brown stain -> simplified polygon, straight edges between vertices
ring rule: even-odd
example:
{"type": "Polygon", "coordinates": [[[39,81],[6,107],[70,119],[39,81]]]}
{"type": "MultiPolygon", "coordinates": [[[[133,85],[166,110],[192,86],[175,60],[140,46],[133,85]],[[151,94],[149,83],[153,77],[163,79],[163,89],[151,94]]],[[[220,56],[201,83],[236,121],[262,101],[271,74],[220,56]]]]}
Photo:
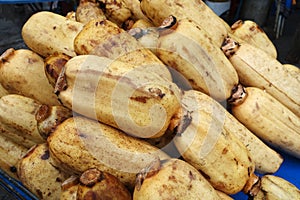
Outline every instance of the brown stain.
{"type": "Polygon", "coordinates": [[[184,8],[184,7],[181,3],[177,2],[175,2],[175,5],[179,7],[184,8]]]}
{"type": "Polygon", "coordinates": [[[43,194],[41,190],[37,189],[36,188],[36,193],[39,198],[42,199],[43,198],[43,194]]]}
{"type": "Polygon", "coordinates": [[[251,163],[252,162],[252,158],[249,156],[248,155],[248,159],[251,163]]]}
{"type": "Polygon", "coordinates": [[[251,171],[253,171],[252,167],[248,167],[247,169],[247,173],[249,177],[250,177],[253,172],[251,171]]]}
{"type": "Polygon", "coordinates": [[[221,190],[226,190],[228,187],[222,182],[216,182],[218,183],[214,183],[213,187],[217,189],[223,191],[221,190]]]}
{"type": "Polygon", "coordinates": [[[29,64],[33,64],[37,62],[38,62],[38,60],[34,58],[27,58],[27,63],[29,64]]]}
{"type": "Polygon", "coordinates": [[[49,150],[46,150],[42,156],[41,154],[41,158],[42,160],[46,160],[50,158],[50,154],[49,150]]]}
{"type": "Polygon", "coordinates": [[[190,78],[189,80],[188,78],[188,81],[191,85],[195,85],[196,81],[195,83],[195,80],[190,78]]]}
{"type": "Polygon", "coordinates": [[[191,181],[196,180],[196,177],[190,170],[188,176],[190,180],[191,181]]]}
{"type": "Polygon", "coordinates": [[[178,134],[180,136],[186,129],[191,123],[192,121],[192,117],[191,113],[193,113],[188,111],[184,116],[183,114],[183,116],[179,125],[179,126],[176,127],[176,134],[178,134]]]}
{"type": "Polygon", "coordinates": [[[177,162],[173,162],[172,165],[172,169],[173,171],[177,170],[177,162]]]}
{"type": "Polygon", "coordinates": [[[167,185],[165,184],[163,184],[161,188],[158,190],[159,196],[163,196],[163,195],[167,189],[167,185]]]}
{"type": "Polygon", "coordinates": [[[264,31],[261,27],[257,25],[256,27],[256,31],[257,30],[260,32],[264,33],[264,31]]]}
{"type": "Polygon", "coordinates": [[[59,177],[58,176],[55,180],[56,182],[61,183],[64,181],[59,177]]]}
{"type": "Polygon", "coordinates": [[[286,136],[282,141],[281,139],[281,143],[285,146],[293,147],[295,145],[293,141],[287,141],[286,138],[286,136]]]}
{"type": "Polygon", "coordinates": [[[259,104],[258,103],[257,101],[255,104],[256,110],[259,110],[260,108],[259,104]]]}
{"type": "Polygon", "coordinates": [[[76,32],[78,32],[78,28],[76,26],[72,25],[68,25],[70,24],[67,25],[69,30],[76,32]]]}
{"type": "Polygon", "coordinates": [[[51,110],[50,106],[43,104],[45,105],[41,105],[38,110],[35,116],[35,119],[38,121],[36,122],[41,122],[43,121],[50,116],[51,110]]]}
{"type": "Polygon", "coordinates": [[[100,44],[99,40],[92,39],[88,41],[90,42],[89,43],[91,47],[96,47],[100,44]]]}
{"type": "Polygon", "coordinates": [[[131,100],[143,103],[147,103],[147,99],[148,100],[151,98],[144,96],[139,96],[135,97],[130,97],[130,101],[131,100]]]}
{"type": "Polygon", "coordinates": [[[88,135],[82,132],[79,132],[78,135],[79,137],[84,138],[88,138],[88,135]]]}
{"type": "Polygon", "coordinates": [[[226,154],[228,151],[229,150],[225,147],[222,152],[222,154],[226,154]]]}
{"type": "Polygon", "coordinates": [[[253,26],[249,27],[249,30],[252,32],[256,30],[256,26],[253,26]]]}
{"type": "MultiPolygon", "coordinates": [[[[175,94],[173,89],[172,85],[169,85],[170,94],[173,95],[175,94]]],[[[175,89],[176,91],[176,88],[175,89]]]]}
{"type": "Polygon", "coordinates": [[[85,47],[87,46],[83,44],[81,45],[80,46],[80,52],[82,52],[84,54],[88,54],[89,52],[87,47],[85,47]]]}
{"type": "Polygon", "coordinates": [[[223,173],[223,176],[226,178],[229,176],[225,173],[223,173]]]}
{"type": "Polygon", "coordinates": [[[232,159],[234,160],[236,165],[240,164],[239,163],[238,159],[236,158],[232,159]]]}
{"type": "Polygon", "coordinates": [[[59,94],[59,92],[66,90],[68,86],[67,81],[67,79],[65,75],[65,67],[64,67],[60,70],[62,70],[58,77],[55,85],[54,92],[55,94],[59,94]]]}
{"type": "Polygon", "coordinates": [[[175,176],[174,175],[170,175],[168,178],[168,180],[172,181],[173,182],[177,183],[177,180],[175,176]]]}

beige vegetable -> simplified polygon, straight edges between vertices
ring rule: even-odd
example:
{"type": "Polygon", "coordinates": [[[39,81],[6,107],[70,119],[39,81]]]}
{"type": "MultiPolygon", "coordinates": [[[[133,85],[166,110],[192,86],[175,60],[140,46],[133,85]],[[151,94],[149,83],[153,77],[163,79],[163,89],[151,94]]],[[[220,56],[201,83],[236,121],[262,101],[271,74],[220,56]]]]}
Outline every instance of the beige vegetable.
{"type": "Polygon", "coordinates": [[[122,27],[126,21],[131,19],[135,21],[139,19],[141,19],[149,21],[147,17],[145,16],[140,7],[140,1],[138,0],[99,0],[99,1],[107,19],[115,23],[120,27],[122,27]]]}
{"type": "Polygon", "coordinates": [[[263,200],[267,199],[278,200],[283,200],[300,199],[300,190],[296,186],[292,184],[288,181],[278,176],[270,175],[266,175],[261,178],[261,185],[259,193],[252,199],[257,200],[263,200]]]}
{"type": "Polygon", "coordinates": [[[1,129],[6,130],[4,135],[9,138],[13,141],[20,145],[25,145],[26,147],[30,147],[34,144],[46,142],[39,133],[37,126],[37,122],[35,116],[39,109],[41,105],[40,103],[33,99],[19,95],[15,94],[8,94],[10,95],[3,96],[0,100],[0,117],[1,129]],[[32,143],[27,144],[24,140],[28,140],[32,143]]]}
{"type": "Polygon", "coordinates": [[[2,170],[10,176],[18,180],[17,173],[17,164],[21,158],[25,155],[28,149],[23,146],[16,143],[4,136],[5,135],[0,134],[0,166],[1,170],[2,170]]]}
{"type": "Polygon", "coordinates": [[[277,51],[275,46],[268,36],[264,31],[256,22],[249,20],[237,20],[231,27],[232,31],[232,35],[236,37],[242,41],[252,45],[264,51],[271,56],[276,59],[277,55],[277,51]]]}
{"type": "Polygon", "coordinates": [[[76,21],[86,24],[88,22],[93,19],[105,20],[106,18],[106,17],[100,7],[99,3],[88,1],[90,0],[80,0],[79,4],[76,9],[76,21]]]}
{"type": "Polygon", "coordinates": [[[210,113],[218,119],[225,129],[239,139],[246,147],[249,151],[251,155],[252,159],[255,164],[255,168],[256,172],[263,174],[270,173],[275,173],[280,167],[283,161],[283,157],[277,152],[264,143],[264,142],[248,129],[229,112],[218,102],[217,103],[214,99],[207,95],[197,91],[192,90],[185,92],[185,97],[192,101],[196,101],[198,105],[198,109],[203,112],[210,113]]]}
{"type": "Polygon", "coordinates": [[[182,160],[173,158],[166,160],[156,160],[151,163],[140,172],[137,177],[137,183],[133,195],[133,200],[160,200],[175,199],[179,200],[192,199],[198,199],[215,200],[220,199],[216,191],[205,178],[200,172],[188,163],[182,160]]]}
{"type": "Polygon", "coordinates": [[[300,83],[300,79],[294,76],[276,59],[272,57],[260,49],[250,45],[246,43],[240,44],[236,42],[231,38],[227,38],[224,43],[222,48],[224,52],[228,57],[230,61],[235,68],[239,76],[240,83],[247,87],[256,87],[264,90],[274,97],[293,112],[300,118],[300,90],[295,89],[298,88],[300,83]]]}
{"type": "Polygon", "coordinates": [[[91,20],[78,35],[75,39],[74,43],[74,47],[77,54],[82,55],[88,54],[106,57],[111,59],[120,61],[128,63],[137,66],[144,67],[148,67],[153,66],[153,70],[161,76],[166,78],[172,81],[170,73],[167,68],[160,59],[155,56],[151,51],[140,44],[137,40],[124,30],[120,28],[114,23],[108,20],[100,21],[102,20],[91,20]]]}
{"type": "Polygon", "coordinates": [[[121,200],[130,200],[132,199],[131,194],[127,188],[119,181],[119,179],[109,173],[103,172],[95,168],[92,168],[87,170],[80,175],[80,181],[78,186],[77,195],[77,199],[79,200],[94,199],[100,199],[121,200]]]}
{"type": "Polygon", "coordinates": [[[130,188],[133,188],[136,174],[150,161],[157,157],[164,159],[169,157],[160,150],[141,140],[131,137],[120,131],[104,124],[78,116],[66,120],[55,129],[55,130],[48,138],[50,153],[59,165],[64,170],[75,173],[79,175],[89,168],[96,168],[101,171],[109,173],[119,178],[121,182],[130,188]]]}
{"type": "Polygon", "coordinates": [[[21,95],[13,94],[8,95],[4,96],[0,99],[0,118],[1,134],[9,138],[18,144],[29,148],[36,144],[40,143],[44,143],[46,138],[51,132],[56,125],[60,123],[67,118],[71,116],[72,112],[68,109],[64,107],[60,106],[51,106],[43,105],[33,99],[21,95]]]}
{"type": "Polygon", "coordinates": [[[61,190],[61,184],[68,176],[67,174],[63,173],[54,165],[51,156],[50,158],[48,147],[46,143],[42,143],[44,144],[39,144],[31,148],[25,156],[19,161],[17,169],[17,173],[22,183],[27,188],[40,199],[51,200],[60,198],[61,190]]]}
{"type": "Polygon", "coordinates": [[[250,130],[264,141],[273,147],[277,148],[290,154],[300,159],[300,118],[297,116],[286,107],[273,97],[267,92],[258,88],[254,87],[244,87],[239,85],[233,94],[229,101],[232,105],[232,112],[234,116],[250,130]]]}
{"type": "Polygon", "coordinates": [[[185,110],[179,126],[177,128],[177,133],[174,139],[174,142],[178,150],[186,161],[202,172],[215,189],[219,190],[227,194],[234,194],[243,190],[246,194],[252,186],[252,182],[258,181],[258,178],[254,175],[255,165],[252,156],[246,147],[229,129],[224,126],[224,122],[226,117],[225,113],[222,115],[216,115],[212,112],[201,108],[202,106],[196,95],[185,92],[182,101],[182,105],[185,110]]]}
{"type": "Polygon", "coordinates": [[[158,39],[156,54],[166,65],[172,67],[186,78],[193,89],[201,91],[211,96],[219,101],[224,101],[230,96],[232,88],[238,83],[238,75],[233,66],[223,53],[221,49],[214,44],[206,31],[191,20],[185,19],[178,20],[173,16],[169,16],[159,28],[160,36],[158,39]]]}
{"type": "Polygon", "coordinates": [[[11,48],[5,51],[0,57],[0,82],[3,87],[10,93],[14,94],[18,94],[35,99],[40,102],[44,104],[51,105],[60,105],[59,101],[53,91],[54,89],[50,83],[49,83],[44,71],[44,59],[34,52],[30,50],[26,49],[20,49],[16,50],[11,48]]]}
{"type": "Polygon", "coordinates": [[[80,114],[117,128],[131,135],[142,138],[159,137],[163,135],[171,123],[176,123],[181,106],[180,105],[181,92],[174,83],[170,82],[156,73],[161,67],[155,68],[155,66],[145,67],[135,66],[122,62],[114,61],[104,57],[89,55],[81,55],[73,58],[66,63],[65,69],[61,75],[62,79],[57,82],[57,90],[59,98],[63,104],[70,109],[80,114]]]}
{"type": "Polygon", "coordinates": [[[204,1],[198,0],[182,0],[179,2],[172,0],[165,0],[163,3],[159,0],[141,0],[141,8],[147,17],[152,20],[153,24],[156,26],[160,26],[164,19],[171,15],[175,16],[178,20],[185,19],[190,19],[200,27],[207,31],[208,36],[212,39],[212,41],[217,47],[221,47],[222,42],[227,35],[229,30],[231,30],[228,24],[214,12],[211,8],[206,5],[204,1]]]}
{"type": "Polygon", "coordinates": [[[123,22],[124,22],[129,19],[132,15],[131,10],[127,7],[125,6],[124,1],[120,0],[100,0],[98,1],[102,6],[103,7],[102,9],[107,19],[118,25],[120,27],[122,26],[123,22]]]}
{"type": "Polygon", "coordinates": [[[70,56],[75,56],[76,54],[74,50],[74,39],[79,32],[80,32],[84,25],[81,23],[52,12],[46,11],[41,11],[32,15],[25,23],[22,28],[22,37],[25,43],[30,49],[44,57],[46,57],[56,52],[59,53],[63,53],[70,56]]]}

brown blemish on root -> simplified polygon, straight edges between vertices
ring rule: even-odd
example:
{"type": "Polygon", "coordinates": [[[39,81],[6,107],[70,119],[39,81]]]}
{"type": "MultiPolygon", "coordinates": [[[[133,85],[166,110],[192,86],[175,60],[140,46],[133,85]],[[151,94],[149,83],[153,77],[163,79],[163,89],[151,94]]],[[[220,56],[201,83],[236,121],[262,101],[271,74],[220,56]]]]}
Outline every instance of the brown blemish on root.
{"type": "Polygon", "coordinates": [[[69,29],[75,32],[78,32],[78,30],[76,26],[72,25],[68,25],[68,29],[69,29]]]}
{"type": "Polygon", "coordinates": [[[58,78],[54,89],[54,93],[57,94],[62,91],[64,91],[67,87],[68,86],[67,83],[65,74],[65,70],[66,70],[64,66],[61,71],[61,73],[60,73],[58,78]]]}
{"type": "Polygon", "coordinates": [[[178,134],[180,136],[186,129],[191,123],[192,122],[192,118],[191,113],[193,112],[187,111],[186,110],[186,114],[184,114],[179,124],[176,128],[176,132],[175,130],[176,134],[178,134]]]}
{"type": "Polygon", "coordinates": [[[196,179],[196,178],[192,172],[190,170],[188,176],[190,180],[191,181],[192,181],[196,179]]]}
{"type": "Polygon", "coordinates": [[[146,103],[148,99],[151,99],[148,97],[142,96],[139,96],[135,97],[130,97],[130,99],[138,102],[145,103],[146,103]]]}
{"type": "Polygon", "coordinates": [[[176,183],[177,183],[176,177],[173,175],[172,175],[168,177],[168,180],[172,181],[176,183]]]}
{"type": "Polygon", "coordinates": [[[227,147],[226,149],[225,147],[222,152],[222,154],[226,154],[228,151],[227,147]]]}
{"type": "Polygon", "coordinates": [[[46,150],[42,156],[41,157],[42,160],[46,160],[50,158],[50,154],[49,150],[46,150]]]}
{"type": "Polygon", "coordinates": [[[41,122],[47,118],[48,118],[51,112],[51,108],[47,105],[41,105],[38,110],[35,116],[35,120],[36,118],[37,122],[41,122]]]}

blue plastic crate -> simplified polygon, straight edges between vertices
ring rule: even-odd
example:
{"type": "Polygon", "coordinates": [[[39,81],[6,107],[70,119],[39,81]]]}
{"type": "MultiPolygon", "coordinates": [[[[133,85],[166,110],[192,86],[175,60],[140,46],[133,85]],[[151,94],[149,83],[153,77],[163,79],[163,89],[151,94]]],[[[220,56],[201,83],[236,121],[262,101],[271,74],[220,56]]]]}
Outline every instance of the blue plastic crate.
{"type": "Polygon", "coordinates": [[[0,200],[38,200],[38,198],[34,195],[27,189],[17,180],[11,177],[4,172],[4,171],[0,169],[0,200]]]}

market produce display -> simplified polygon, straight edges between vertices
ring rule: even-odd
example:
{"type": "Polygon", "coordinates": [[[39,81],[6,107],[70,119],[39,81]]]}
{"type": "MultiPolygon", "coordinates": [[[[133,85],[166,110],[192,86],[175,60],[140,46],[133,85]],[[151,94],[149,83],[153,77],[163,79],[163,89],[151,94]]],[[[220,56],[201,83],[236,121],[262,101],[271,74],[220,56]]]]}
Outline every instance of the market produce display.
{"type": "Polygon", "coordinates": [[[285,152],[296,159],[300,158],[300,101],[300,69],[290,64],[283,64],[278,61],[276,49],[265,33],[255,22],[239,20],[231,26],[213,12],[204,2],[199,0],[166,1],[152,0],[120,0],[109,1],[81,0],[77,8],[65,16],[47,11],[37,12],[28,19],[22,28],[22,37],[28,49],[7,49],[0,57],[0,169],[19,181],[39,199],[53,200],[92,199],[138,200],[195,199],[215,200],[220,199],[233,199],[235,194],[242,193],[255,200],[274,199],[300,199],[300,189],[287,180],[275,174],[286,160],[280,153],[285,152]]]}

